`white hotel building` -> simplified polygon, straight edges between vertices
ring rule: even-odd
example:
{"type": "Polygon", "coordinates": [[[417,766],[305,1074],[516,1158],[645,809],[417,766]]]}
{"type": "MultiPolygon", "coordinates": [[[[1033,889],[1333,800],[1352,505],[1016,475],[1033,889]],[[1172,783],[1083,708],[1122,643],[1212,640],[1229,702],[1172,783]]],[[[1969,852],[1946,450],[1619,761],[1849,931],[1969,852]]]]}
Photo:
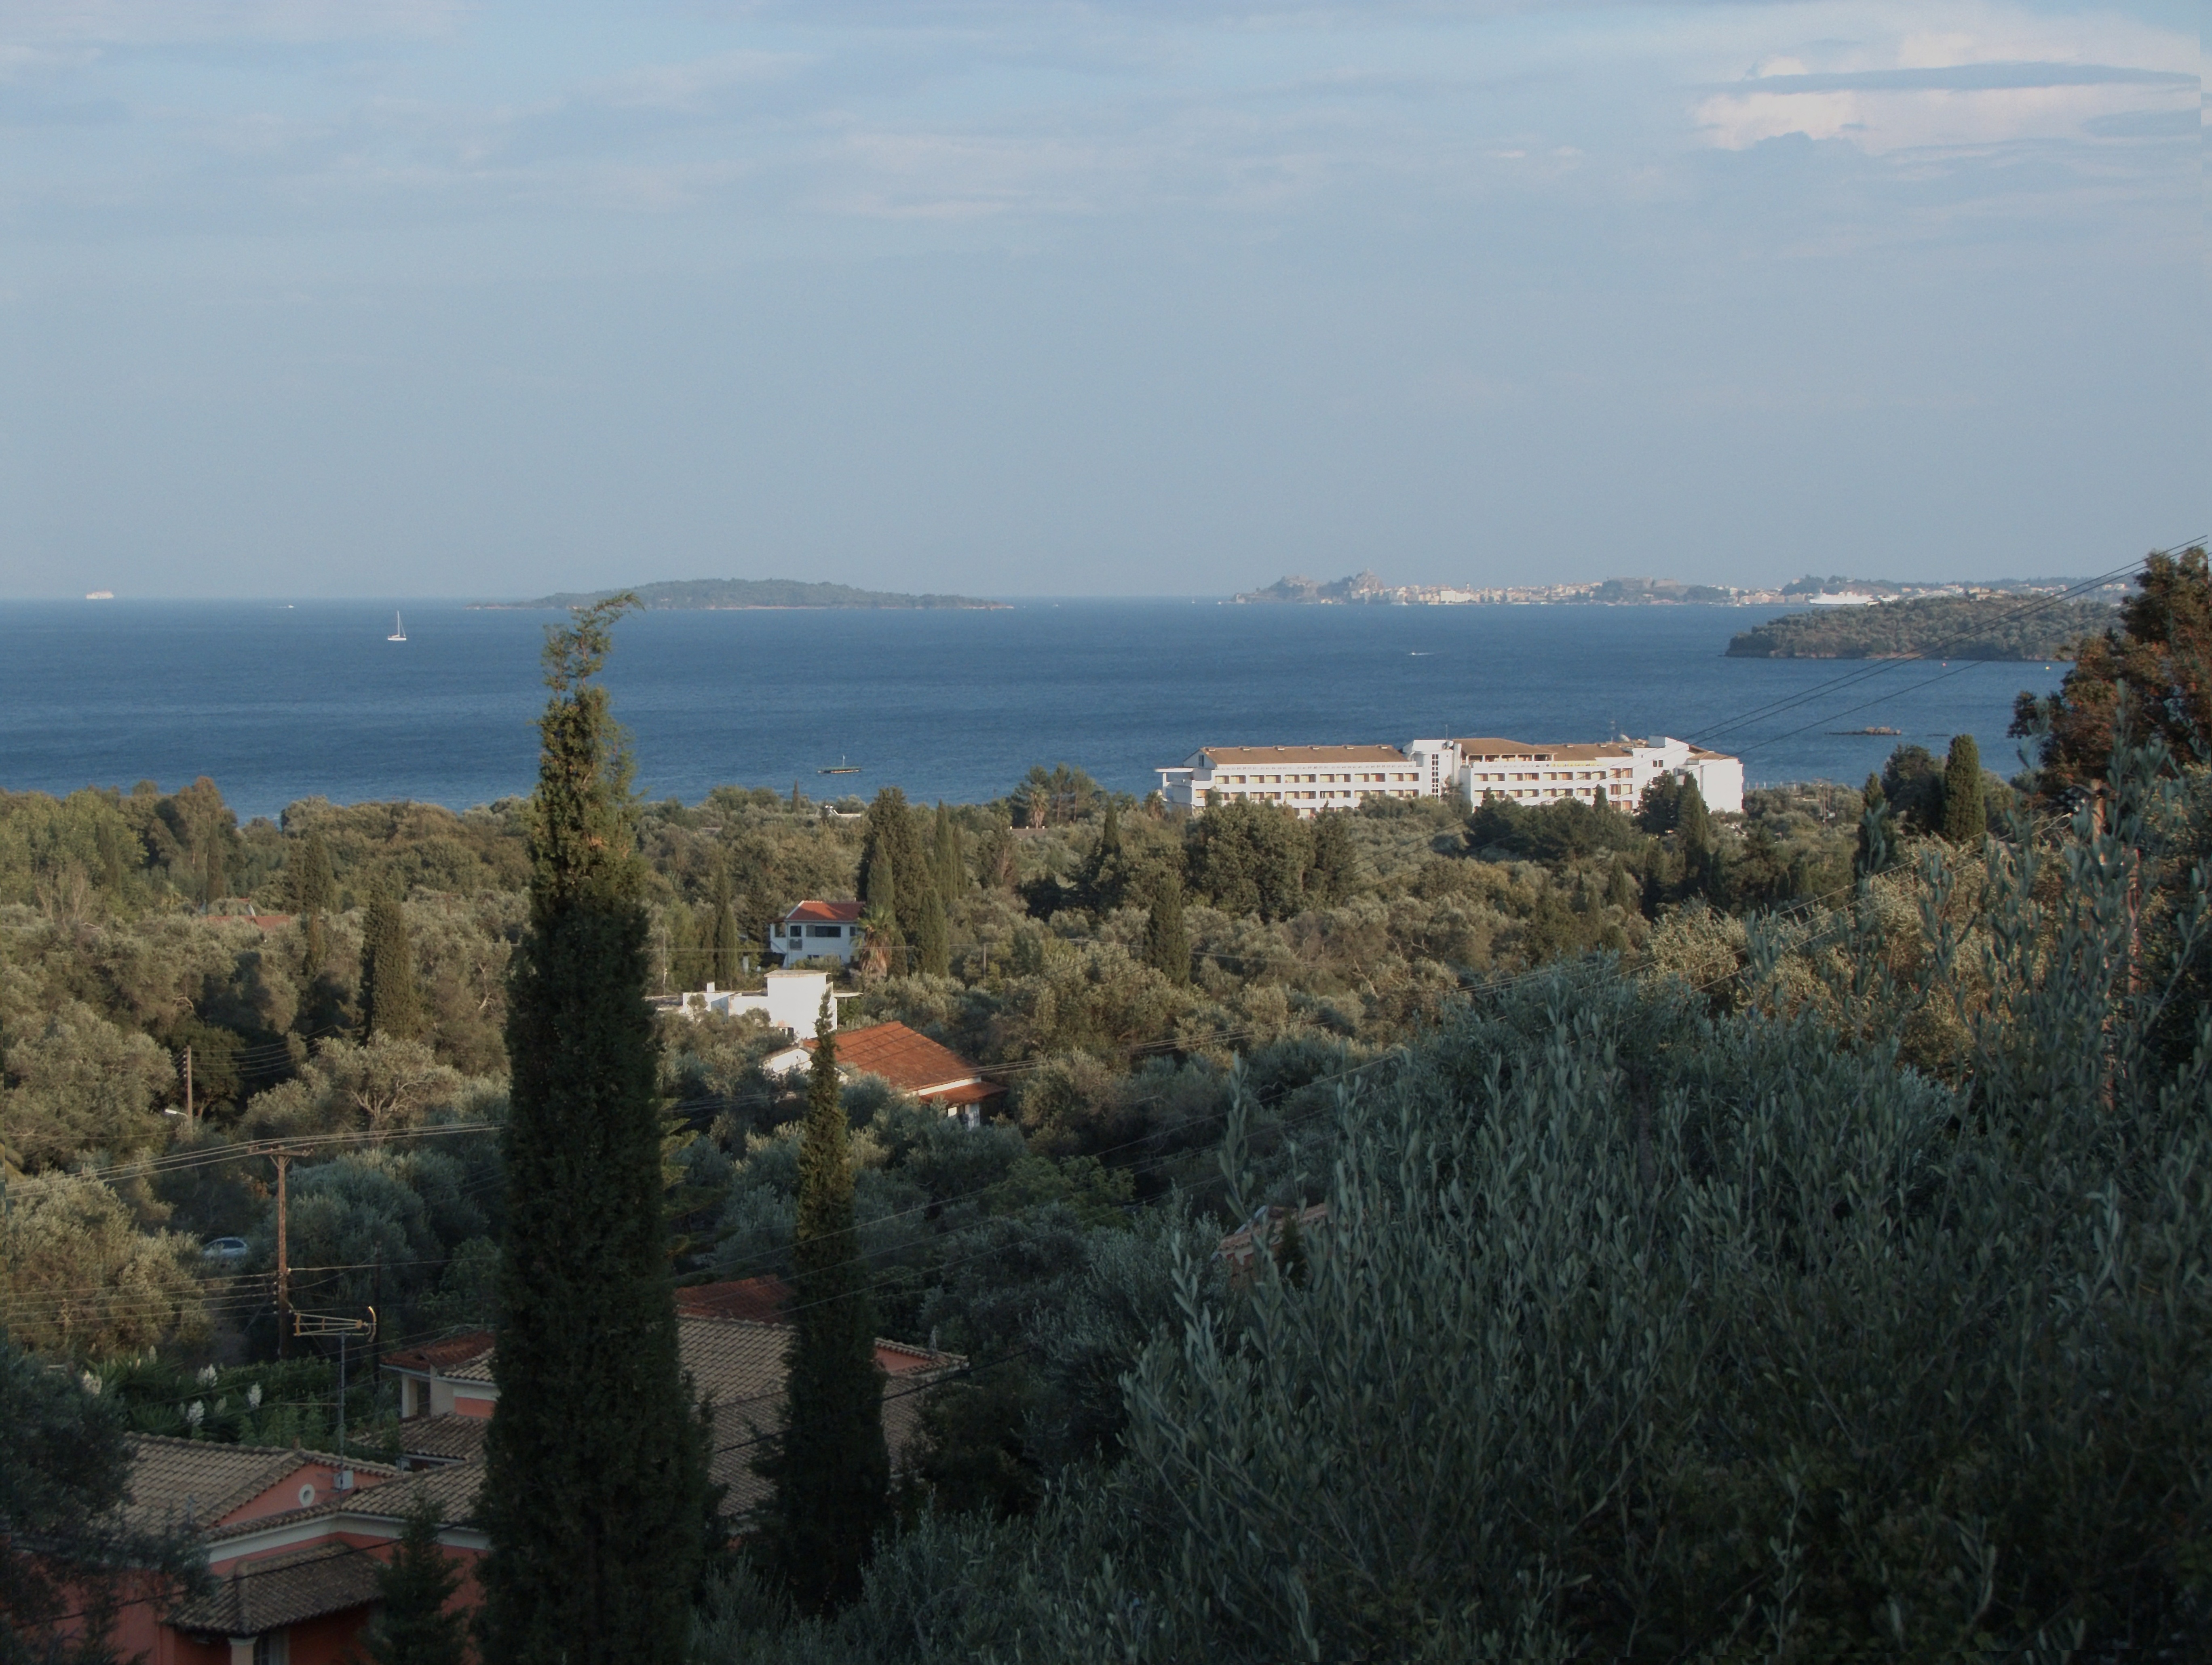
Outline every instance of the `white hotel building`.
{"type": "Polygon", "coordinates": [[[1533,744],[1492,737],[1414,740],[1405,746],[1206,747],[1180,766],[1159,770],[1165,802],[1196,811],[1215,803],[1249,798],[1280,804],[1306,817],[1329,809],[1354,808],[1369,797],[1455,797],[1471,807],[1488,795],[1535,806],[1570,797],[1604,801],[1632,812],[1647,786],[1664,775],[1696,782],[1707,805],[1717,812],[1741,813],[1745,779],[1741,760],[1672,738],[1589,743],[1533,744]]]}

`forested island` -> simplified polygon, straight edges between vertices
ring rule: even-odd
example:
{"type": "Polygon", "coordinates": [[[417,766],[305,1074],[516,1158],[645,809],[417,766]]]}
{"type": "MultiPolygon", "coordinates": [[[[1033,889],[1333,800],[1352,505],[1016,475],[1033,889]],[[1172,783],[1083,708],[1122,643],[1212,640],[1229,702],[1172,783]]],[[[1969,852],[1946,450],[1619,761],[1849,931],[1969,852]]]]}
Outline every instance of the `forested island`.
{"type": "MultiPolygon", "coordinates": [[[[837,584],[780,579],[722,578],[657,582],[632,588],[641,607],[649,610],[830,609],[998,609],[1008,603],[964,596],[874,591],[837,584]]],[[[593,605],[622,592],[615,589],[592,592],[562,592],[524,602],[481,605],[522,609],[564,609],[593,605]]]]}
{"type": "MultiPolygon", "coordinates": [[[[1864,786],[1764,789],[1725,818],[1670,780],[1633,808],[1388,799],[1310,820],[1249,801],[1187,815],[1042,764],[988,804],[921,806],[889,787],[850,820],[797,794],[729,785],[696,802],[632,801],[602,663],[621,647],[607,608],[555,632],[538,791],[475,810],[307,801],[241,826],[213,784],[0,798],[0,1656],[106,1662],[125,1649],[79,1643],[87,1611],[236,1596],[263,1573],[194,1574],[238,1532],[201,1489],[157,1514],[156,1469],[329,1453],[358,1473],[342,1508],[409,1535],[385,1563],[338,1546],[299,1587],[374,1618],[372,1660],[461,1661],[465,1607],[485,1665],[570,1656],[701,1665],[946,1665],[978,1659],[1492,1661],[1914,1658],[2203,1659],[2212,1632],[2212,781],[2195,748],[2212,724],[2212,582],[2202,552],[2154,560],[2120,620],[2019,723],[2042,736],[2031,774],[1998,782],[1961,736],[1944,756],[1903,745],[1864,786]],[[684,1014],[650,996],[752,982],[777,917],[801,898],[859,899],[868,938],[800,1070],[770,1069],[792,1038],[753,1015],[684,1014]],[[370,1349],[277,1322],[279,1300],[328,1325],[376,1315],[386,1364],[429,1345],[498,1347],[495,1414],[409,1417],[370,1349]],[[971,1122],[837,1061],[894,1023],[972,1062],[992,1106],[971,1122]],[[696,1404],[681,1324],[778,1362],[752,1398],[696,1404]],[[782,1303],[741,1323],[678,1305],[742,1288],[782,1303]]],[[[313,1492],[259,1531],[317,1529],[313,1492]]]]}
{"type": "Polygon", "coordinates": [[[2100,633],[2115,622],[2116,609],[2099,602],[2039,602],[2017,595],[2001,597],[1929,597],[1872,605],[1829,608],[1785,615],[1731,638],[1727,657],[1844,659],[1905,657],[2025,662],[2072,658],[2081,638],[2100,633]]]}

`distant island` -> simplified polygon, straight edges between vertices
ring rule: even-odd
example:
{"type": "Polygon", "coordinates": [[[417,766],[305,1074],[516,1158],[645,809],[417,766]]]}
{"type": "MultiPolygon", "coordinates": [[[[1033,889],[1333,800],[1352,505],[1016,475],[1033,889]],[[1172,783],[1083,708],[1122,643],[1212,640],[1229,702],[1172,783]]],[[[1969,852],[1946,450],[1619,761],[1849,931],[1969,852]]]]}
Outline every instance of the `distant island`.
{"type": "Polygon", "coordinates": [[[2014,596],[1938,596],[1789,614],[1732,637],[1725,655],[1741,657],[1852,659],[1912,657],[2021,662],[2072,658],[2080,639],[2102,631],[2116,621],[2116,609],[2102,603],[2074,602],[2033,607],[2028,597],[2014,596]]]}
{"type": "MultiPolygon", "coordinates": [[[[997,609],[1007,603],[956,595],[879,592],[836,584],[776,579],[727,578],[658,582],[629,587],[647,610],[829,609],[997,609]]],[[[554,609],[590,605],[622,591],[617,588],[592,592],[562,592],[530,601],[479,604],[485,607],[521,609],[554,609]]]]}

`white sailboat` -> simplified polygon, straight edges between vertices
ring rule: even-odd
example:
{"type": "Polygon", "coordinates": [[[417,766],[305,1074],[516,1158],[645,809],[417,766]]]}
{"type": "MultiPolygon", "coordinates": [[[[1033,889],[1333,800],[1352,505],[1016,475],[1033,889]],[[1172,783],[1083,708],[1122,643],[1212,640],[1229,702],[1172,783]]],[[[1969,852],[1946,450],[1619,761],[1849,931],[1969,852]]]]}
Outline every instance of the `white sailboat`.
{"type": "Polygon", "coordinates": [[[392,642],[404,642],[408,639],[398,612],[395,610],[395,630],[387,637],[387,640],[392,642]]]}

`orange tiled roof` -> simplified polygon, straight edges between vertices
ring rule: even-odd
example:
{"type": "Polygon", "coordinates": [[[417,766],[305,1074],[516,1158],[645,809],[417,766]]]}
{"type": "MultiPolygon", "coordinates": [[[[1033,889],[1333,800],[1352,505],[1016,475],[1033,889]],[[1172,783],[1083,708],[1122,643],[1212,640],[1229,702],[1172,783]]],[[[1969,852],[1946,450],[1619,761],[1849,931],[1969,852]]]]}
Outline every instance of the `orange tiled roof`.
{"type": "Polygon", "coordinates": [[[488,1352],[495,1341],[494,1332],[488,1329],[468,1332],[387,1354],[384,1361],[386,1367],[406,1371],[435,1371],[445,1374],[488,1352]]]}
{"type": "Polygon", "coordinates": [[[681,1287],[676,1291],[676,1306],[680,1316],[747,1320],[754,1323],[777,1323],[783,1322],[783,1311],[792,1299],[792,1290],[778,1277],[769,1275],[742,1280],[681,1287]]]}
{"type": "Polygon", "coordinates": [[[859,901],[836,901],[806,899],[800,902],[784,917],[786,923],[855,923],[860,918],[864,905],[859,901]]]}
{"type": "Polygon", "coordinates": [[[377,1574],[383,1563],[341,1541],[305,1550],[243,1561],[220,1577],[203,1595],[175,1610],[167,1622],[180,1630],[251,1636],[365,1606],[379,1599],[377,1574]]]}
{"type": "Polygon", "coordinates": [[[1406,764],[1409,760],[1399,748],[1384,745],[1299,745],[1266,747],[1203,747],[1200,753],[1218,766],[1320,764],[1386,763],[1406,764]]]}
{"type": "Polygon", "coordinates": [[[306,1467],[349,1468],[373,1480],[392,1476],[398,1470],[380,1463],[301,1449],[223,1444],[164,1436],[132,1435],[129,1496],[121,1514],[133,1526],[161,1529],[191,1522],[204,1531],[218,1525],[226,1517],[306,1467]]]}
{"type": "MultiPolygon", "coordinates": [[[[980,1068],[904,1024],[893,1021],[836,1033],[836,1057],[842,1070],[877,1075],[903,1092],[940,1098],[944,1089],[979,1081],[980,1068]]],[[[811,1053],[817,1043],[810,1038],[800,1044],[811,1053]]]]}

